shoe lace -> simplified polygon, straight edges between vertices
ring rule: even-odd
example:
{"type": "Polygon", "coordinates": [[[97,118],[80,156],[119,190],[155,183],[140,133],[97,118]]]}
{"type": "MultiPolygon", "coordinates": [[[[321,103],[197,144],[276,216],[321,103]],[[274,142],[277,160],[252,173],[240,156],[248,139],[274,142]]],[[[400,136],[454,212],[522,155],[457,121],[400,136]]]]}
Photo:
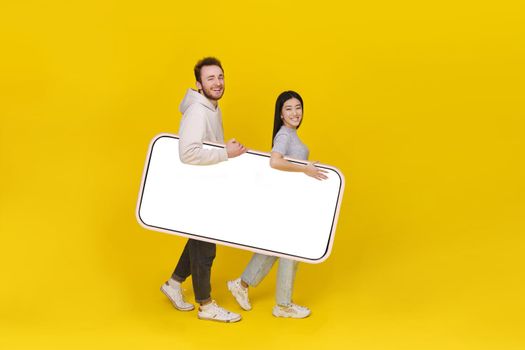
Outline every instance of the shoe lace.
{"type": "Polygon", "coordinates": [[[248,297],[248,289],[242,286],[242,285],[240,281],[238,281],[235,283],[237,287],[236,289],[239,294],[246,298],[248,297]]]}
{"type": "Polygon", "coordinates": [[[180,300],[180,301],[185,302],[184,300],[183,293],[182,294],[183,290],[182,288],[172,288],[174,292],[175,297],[180,300]]]}
{"type": "Polygon", "coordinates": [[[213,300],[211,304],[213,305],[211,305],[213,312],[219,315],[224,316],[228,315],[230,312],[225,309],[221,307],[213,300]]]}

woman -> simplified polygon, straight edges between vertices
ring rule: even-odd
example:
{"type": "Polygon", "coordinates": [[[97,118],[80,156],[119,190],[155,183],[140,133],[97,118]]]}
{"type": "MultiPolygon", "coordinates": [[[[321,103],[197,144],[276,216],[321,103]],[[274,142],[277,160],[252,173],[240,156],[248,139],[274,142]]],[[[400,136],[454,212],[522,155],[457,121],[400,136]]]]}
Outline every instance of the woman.
{"type": "MultiPolygon", "coordinates": [[[[297,135],[297,130],[302,122],[303,112],[303,101],[300,95],[293,91],[285,91],[279,95],[276,102],[272,148],[270,163],[271,168],[285,171],[300,172],[319,180],[326,179],[325,171],[316,167],[311,163],[304,165],[293,163],[283,157],[307,160],[309,153],[308,149],[300,140],[297,135]]],[[[248,296],[248,286],[257,286],[268,273],[277,259],[279,260],[276,291],[276,303],[272,312],[275,317],[303,318],[309,316],[311,312],[308,308],[294,304],[291,299],[297,265],[297,261],[255,253],[240,278],[228,282],[228,288],[243,310],[250,310],[251,306],[248,296]]]]}

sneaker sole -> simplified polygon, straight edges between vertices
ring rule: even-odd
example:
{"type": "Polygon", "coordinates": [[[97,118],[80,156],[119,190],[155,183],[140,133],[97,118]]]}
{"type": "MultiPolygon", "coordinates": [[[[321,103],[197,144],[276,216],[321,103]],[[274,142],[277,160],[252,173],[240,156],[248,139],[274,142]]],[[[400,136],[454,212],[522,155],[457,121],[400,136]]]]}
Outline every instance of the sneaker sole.
{"type": "Polygon", "coordinates": [[[236,301],[239,306],[244,310],[246,311],[250,311],[252,309],[251,304],[249,308],[246,308],[244,307],[240,304],[232,291],[232,288],[230,286],[230,282],[231,281],[227,282],[227,285],[228,289],[236,301]]]}
{"type": "Polygon", "coordinates": [[[308,315],[301,317],[296,317],[292,315],[284,314],[277,314],[272,311],[272,315],[275,317],[286,318],[303,319],[308,317],[312,314],[310,312],[308,315]]]}
{"type": "Polygon", "coordinates": [[[225,320],[215,319],[213,318],[203,317],[199,315],[198,314],[198,319],[205,320],[213,321],[217,322],[226,323],[233,323],[238,322],[243,318],[241,317],[237,318],[239,319],[225,320]]]}
{"type": "Polygon", "coordinates": [[[164,291],[163,285],[160,289],[163,294],[169,299],[174,308],[180,311],[191,311],[195,309],[195,306],[193,305],[191,305],[191,308],[181,308],[177,306],[175,302],[170,296],[165,290],[164,291]]]}

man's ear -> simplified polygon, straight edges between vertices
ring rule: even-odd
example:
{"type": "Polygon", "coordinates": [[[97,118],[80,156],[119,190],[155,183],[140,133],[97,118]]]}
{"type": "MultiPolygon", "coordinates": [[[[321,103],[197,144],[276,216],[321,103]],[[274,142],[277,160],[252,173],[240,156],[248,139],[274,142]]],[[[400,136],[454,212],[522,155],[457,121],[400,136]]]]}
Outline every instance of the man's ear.
{"type": "Polygon", "coordinates": [[[196,86],[199,91],[203,89],[202,84],[198,81],[196,81],[196,86]]]}

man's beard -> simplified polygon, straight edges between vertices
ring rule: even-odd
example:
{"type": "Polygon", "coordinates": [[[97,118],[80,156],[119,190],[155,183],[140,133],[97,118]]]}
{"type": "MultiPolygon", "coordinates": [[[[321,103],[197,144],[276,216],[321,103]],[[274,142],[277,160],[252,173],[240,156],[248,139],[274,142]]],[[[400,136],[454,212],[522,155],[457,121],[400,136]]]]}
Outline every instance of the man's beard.
{"type": "Polygon", "coordinates": [[[209,99],[210,100],[219,101],[217,100],[221,99],[224,93],[224,89],[223,87],[221,95],[217,98],[216,99],[213,95],[212,97],[204,88],[201,90],[205,97],[209,99]]]}

